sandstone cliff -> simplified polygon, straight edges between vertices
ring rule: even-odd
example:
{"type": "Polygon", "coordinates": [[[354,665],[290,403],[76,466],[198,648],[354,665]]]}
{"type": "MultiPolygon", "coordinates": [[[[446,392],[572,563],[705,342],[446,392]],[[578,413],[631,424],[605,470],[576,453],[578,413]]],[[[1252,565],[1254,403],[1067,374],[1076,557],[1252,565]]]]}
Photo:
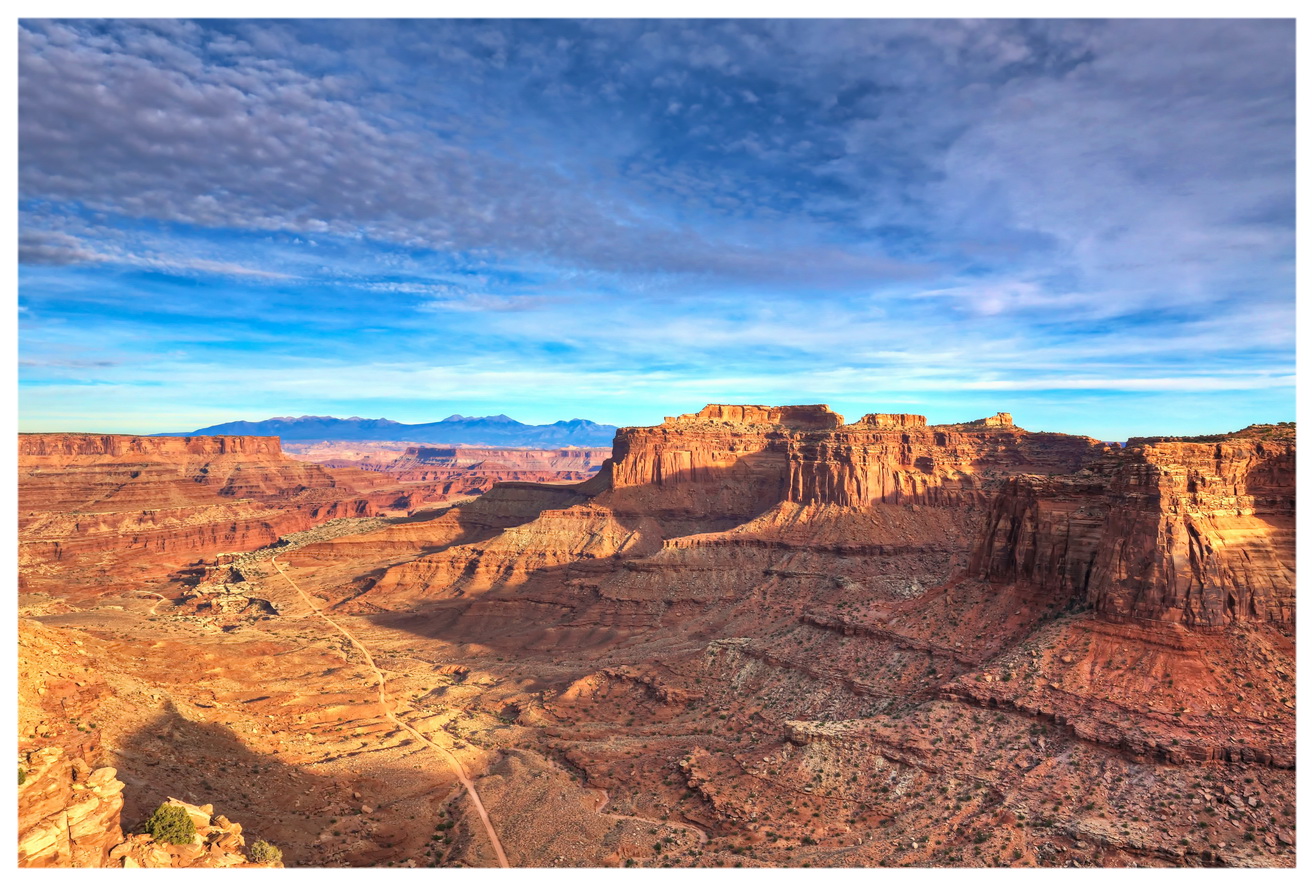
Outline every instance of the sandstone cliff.
{"type": "Polygon", "coordinates": [[[708,406],[698,413],[671,418],[656,428],[621,428],[617,435],[612,474],[614,489],[641,486],[662,487],[664,500],[680,494],[679,488],[687,483],[708,488],[696,497],[716,496],[707,509],[735,516],[723,487],[738,493],[742,509],[752,510],[781,501],[865,506],[874,502],[948,504],[964,500],[979,504],[1009,472],[1070,473],[1096,458],[1105,447],[1089,438],[1027,432],[997,418],[961,425],[927,427],[925,416],[871,413],[850,426],[825,406],[767,407],[708,406]]]}
{"type": "MultiPolygon", "coordinates": [[[[1087,438],[1028,432],[997,419],[961,425],[928,427],[923,416],[874,413],[849,426],[825,405],[780,407],[709,405],[698,412],[667,419],[661,426],[619,429],[611,458],[595,478],[573,488],[574,501],[548,497],[545,487],[517,486],[515,494],[524,505],[537,500],[537,509],[488,543],[472,537],[434,536],[442,551],[390,568],[367,595],[371,601],[418,599],[480,591],[507,582],[520,585],[532,575],[590,561],[635,560],[653,555],[666,540],[706,537],[704,544],[722,544],[706,534],[730,531],[787,504],[805,507],[836,506],[840,509],[817,523],[855,551],[873,545],[842,510],[928,506],[953,510],[953,535],[966,551],[989,499],[1014,473],[1067,474],[1099,458],[1107,446],[1087,438]]],[[[513,488],[506,485],[447,518],[448,522],[501,508],[513,488]]]]}
{"type": "Polygon", "coordinates": [[[1271,427],[1248,430],[1205,441],[1133,441],[1069,477],[1016,477],[995,501],[985,535],[973,555],[972,570],[991,581],[1030,581],[1057,594],[1080,596],[1107,618],[1133,618],[1184,624],[1193,628],[1216,628],[1240,621],[1294,622],[1295,584],[1295,429],[1271,427]]]}
{"type": "Polygon", "coordinates": [[[184,563],[222,551],[247,549],[268,544],[286,534],[337,518],[373,515],[385,479],[361,471],[335,471],[283,457],[276,437],[145,437],[81,434],[21,434],[19,438],[19,547],[20,585],[28,591],[75,582],[93,593],[112,587],[126,577],[125,563],[141,564],[133,578],[160,577],[184,563]]]}

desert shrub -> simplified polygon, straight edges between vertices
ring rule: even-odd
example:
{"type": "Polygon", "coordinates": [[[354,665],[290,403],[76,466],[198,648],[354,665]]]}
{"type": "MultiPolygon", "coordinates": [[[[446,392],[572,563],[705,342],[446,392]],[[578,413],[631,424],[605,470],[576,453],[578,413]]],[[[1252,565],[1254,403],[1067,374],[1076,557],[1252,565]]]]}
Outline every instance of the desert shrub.
{"type": "Polygon", "coordinates": [[[18,785],[20,786],[24,784],[26,780],[27,774],[25,769],[20,765],[18,768],[18,785]]]}
{"type": "Polygon", "coordinates": [[[155,810],[145,824],[145,828],[155,841],[179,845],[191,843],[196,834],[195,825],[185,809],[181,807],[165,803],[155,810]]]}
{"type": "Polygon", "coordinates": [[[253,862],[264,864],[280,864],[282,860],[282,851],[274,845],[262,839],[255,841],[248,850],[248,857],[253,862]]]}

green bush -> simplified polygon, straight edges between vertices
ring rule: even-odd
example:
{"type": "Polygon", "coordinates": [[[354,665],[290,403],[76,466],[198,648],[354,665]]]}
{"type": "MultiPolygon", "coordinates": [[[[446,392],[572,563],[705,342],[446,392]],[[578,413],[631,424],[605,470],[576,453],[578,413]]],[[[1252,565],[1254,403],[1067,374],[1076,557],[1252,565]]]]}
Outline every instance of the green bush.
{"type": "Polygon", "coordinates": [[[249,859],[253,862],[265,864],[281,864],[282,858],[282,851],[272,844],[262,839],[254,842],[248,852],[249,859]]]}
{"type": "Polygon", "coordinates": [[[23,767],[19,766],[18,769],[18,785],[20,786],[25,783],[27,774],[23,767]]]}
{"type": "Polygon", "coordinates": [[[196,834],[195,825],[185,809],[181,807],[166,803],[159,806],[145,823],[145,828],[155,841],[179,845],[191,843],[196,834]]]}

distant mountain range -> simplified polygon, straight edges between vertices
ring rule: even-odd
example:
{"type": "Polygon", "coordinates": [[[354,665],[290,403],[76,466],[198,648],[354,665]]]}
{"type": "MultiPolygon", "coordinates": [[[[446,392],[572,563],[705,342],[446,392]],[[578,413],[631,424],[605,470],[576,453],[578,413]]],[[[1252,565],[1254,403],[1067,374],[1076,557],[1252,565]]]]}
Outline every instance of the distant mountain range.
{"type": "Polygon", "coordinates": [[[386,419],[342,418],[327,416],[278,417],[256,422],[234,421],[180,433],[155,434],[151,436],[251,435],[258,436],[277,436],[288,442],[351,441],[401,441],[427,444],[548,447],[563,446],[601,447],[610,446],[617,428],[582,419],[559,421],[546,425],[527,425],[504,415],[473,417],[456,414],[437,422],[406,424],[386,419]]]}

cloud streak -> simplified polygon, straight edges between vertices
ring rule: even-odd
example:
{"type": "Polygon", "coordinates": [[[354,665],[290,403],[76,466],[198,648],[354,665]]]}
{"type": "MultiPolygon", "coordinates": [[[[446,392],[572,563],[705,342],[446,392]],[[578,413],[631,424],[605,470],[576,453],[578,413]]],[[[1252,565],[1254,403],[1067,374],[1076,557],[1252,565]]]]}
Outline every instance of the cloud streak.
{"type": "MultiPolygon", "coordinates": [[[[188,362],[237,377],[265,366],[271,391],[304,393],[308,412],[341,402],[307,367],[377,367],[381,352],[428,363],[433,375],[404,374],[459,401],[463,412],[499,412],[529,384],[543,409],[590,401],[616,411],[589,417],[620,422],[697,407],[665,395],[845,398],[881,378],[881,395],[940,401],[951,392],[1065,392],[1069,402],[1118,411],[1137,431],[1191,431],[1147,426],[1166,411],[1139,395],[1215,395],[1239,416],[1251,390],[1287,403],[1294,360],[1294,27],[1287,21],[682,21],[167,22],[62,20],[19,23],[20,296],[25,417],[41,422],[43,403],[80,371],[121,378],[124,392],[150,382],[183,398],[188,362]]],[[[359,374],[376,385],[405,384],[400,375],[372,368],[359,374]]],[[[351,383],[354,402],[372,402],[369,388],[351,383]]]]}

